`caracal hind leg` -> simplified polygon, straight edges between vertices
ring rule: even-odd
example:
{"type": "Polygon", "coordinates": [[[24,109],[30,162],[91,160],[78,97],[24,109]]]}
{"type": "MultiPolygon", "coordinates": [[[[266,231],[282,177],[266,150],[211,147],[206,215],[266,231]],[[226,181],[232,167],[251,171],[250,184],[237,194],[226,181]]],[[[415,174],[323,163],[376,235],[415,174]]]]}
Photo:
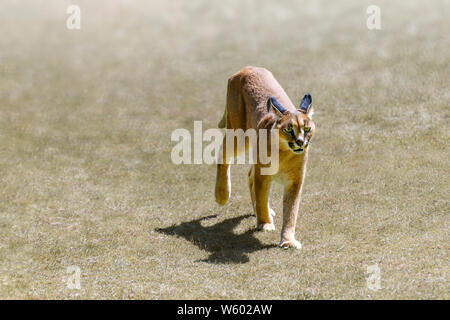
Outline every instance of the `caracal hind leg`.
{"type": "Polygon", "coordinates": [[[224,136],[222,143],[221,152],[218,159],[220,163],[218,163],[217,168],[216,184],[215,189],[215,194],[216,202],[224,206],[229,199],[231,192],[230,162],[231,164],[232,160],[247,150],[249,146],[248,141],[244,140],[246,144],[242,145],[239,145],[236,138],[234,137],[233,147],[228,150],[226,140],[227,142],[227,136],[224,136]]]}
{"type": "Polygon", "coordinates": [[[217,203],[221,205],[225,205],[230,197],[231,191],[230,165],[230,161],[235,155],[234,149],[227,152],[226,143],[226,137],[224,137],[222,143],[221,152],[218,159],[216,180],[215,191],[215,198],[217,203]]]}
{"type": "Polygon", "coordinates": [[[269,213],[272,218],[276,216],[276,212],[269,206],[269,213]]]}
{"type": "Polygon", "coordinates": [[[255,188],[254,176],[254,172],[255,170],[254,165],[252,165],[249,171],[248,176],[248,181],[250,194],[252,206],[253,211],[255,215],[256,215],[255,188]]]}
{"type": "Polygon", "coordinates": [[[271,231],[276,229],[273,222],[273,217],[270,213],[268,202],[269,193],[271,180],[271,176],[265,175],[260,175],[260,168],[254,166],[254,181],[255,197],[257,221],[257,230],[271,231]]]}
{"type": "Polygon", "coordinates": [[[230,164],[217,164],[217,170],[215,190],[215,198],[217,203],[221,205],[225,205],[229,199],[231,191],[230,168],[230,164]]]}

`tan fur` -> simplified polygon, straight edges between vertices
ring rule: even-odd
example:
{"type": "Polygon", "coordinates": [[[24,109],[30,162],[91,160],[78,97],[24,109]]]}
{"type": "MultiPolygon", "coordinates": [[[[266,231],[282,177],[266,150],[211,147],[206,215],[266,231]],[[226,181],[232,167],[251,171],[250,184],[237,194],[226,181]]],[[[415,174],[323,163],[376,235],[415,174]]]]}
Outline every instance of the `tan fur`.
{"type": "MultiPolygon", "coordinates": [[[[279,181],[284,185],[283,208],[283,222],[280,246],[300,248],[301,244],[295,239],[295,228],[308,155],[308,143],[314,131],[314,124],[308,115],[297,110],[283,89],[273,76],[271,72],[263,68],[253,67],[246,67],[229,78],[228,85],[227,100],[224,115],[218,126],[230,129],[244,129],[275,128],[279,129],[279,168],[277,173],[273,175],[261,175],[260,170],[263,165],[259,164],[252,165],[248,177],[249,186],[253,209],[257,217],[257,227],[261,230],[274,230],[273,216],[275,215],[268,202],[270,185],[274,181],[279,181]],[[274,97],[288,110],[283,115],[267,111],[267,102],[270,95],[274,97]],[[299,150],[299,145],[293,142],[302,140],[306,146],[301,154],[294,153],[293,149],[299,150]],[[296,140],[282,130],[288,127],[292,127],[296,140]],[[311,131],[307,134],[302,131],[306,125],[311,131]],[[290,147],[289,142],[295,145],[290,147]]],[[[224,137],[223,146],[224,164],[218,164],[215,193],[216,201],[222,205],[226,203],[230,194],[230,168],[228,160],[246,150],[226,150],[224,137]]]]}

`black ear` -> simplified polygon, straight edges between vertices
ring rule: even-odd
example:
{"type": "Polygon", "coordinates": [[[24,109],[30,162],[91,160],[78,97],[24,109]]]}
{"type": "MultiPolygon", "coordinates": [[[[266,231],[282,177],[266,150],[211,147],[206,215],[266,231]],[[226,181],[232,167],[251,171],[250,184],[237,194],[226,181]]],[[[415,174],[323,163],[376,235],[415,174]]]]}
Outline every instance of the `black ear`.
{"type": "Polygon", "coordinates": [[[312,98],[310,94],[306,94],[303,98],[300,104],[299,109],[302,112],[306,114],[308,114],[311,108],[312,102],[312,98]]]}
{"type": "Polygon", "coordinates": [[[267,108],[268,112],[272,112],[270,111],[273,110],[278,114],[276,115],[280,116],[287,111],[286,110],[276,98],[272,96],[270,96],[267,102],[267,108]]]}

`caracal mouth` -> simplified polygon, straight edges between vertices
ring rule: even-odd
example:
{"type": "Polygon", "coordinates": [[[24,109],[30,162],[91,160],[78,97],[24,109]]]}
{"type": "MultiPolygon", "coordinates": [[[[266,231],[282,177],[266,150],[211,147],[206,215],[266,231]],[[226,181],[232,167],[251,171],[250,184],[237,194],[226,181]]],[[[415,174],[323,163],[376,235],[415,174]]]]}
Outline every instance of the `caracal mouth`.
{"type": "Polygon", "coordinates": [[[296,154],[299,154],[303,153],[306,147],[305,146],[299,147],[296,149],[293,148],[298,147],[293,144],[295,143],[289,142],[288,145],[291,151],[296,154]]]}

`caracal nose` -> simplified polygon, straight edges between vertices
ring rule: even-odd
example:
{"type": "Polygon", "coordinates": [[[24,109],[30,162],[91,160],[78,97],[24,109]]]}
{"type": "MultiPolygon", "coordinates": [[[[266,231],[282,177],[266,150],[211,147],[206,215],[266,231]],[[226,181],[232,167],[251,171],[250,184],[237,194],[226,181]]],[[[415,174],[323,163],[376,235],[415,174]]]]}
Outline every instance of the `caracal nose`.
{"type": "Polygon", "coordinates": [[[298,146],[302,147],[304,143],[305,142],[301,139],[297,139],[299,140],[296,140],[296,142],[298,145],[298,146]]]}

